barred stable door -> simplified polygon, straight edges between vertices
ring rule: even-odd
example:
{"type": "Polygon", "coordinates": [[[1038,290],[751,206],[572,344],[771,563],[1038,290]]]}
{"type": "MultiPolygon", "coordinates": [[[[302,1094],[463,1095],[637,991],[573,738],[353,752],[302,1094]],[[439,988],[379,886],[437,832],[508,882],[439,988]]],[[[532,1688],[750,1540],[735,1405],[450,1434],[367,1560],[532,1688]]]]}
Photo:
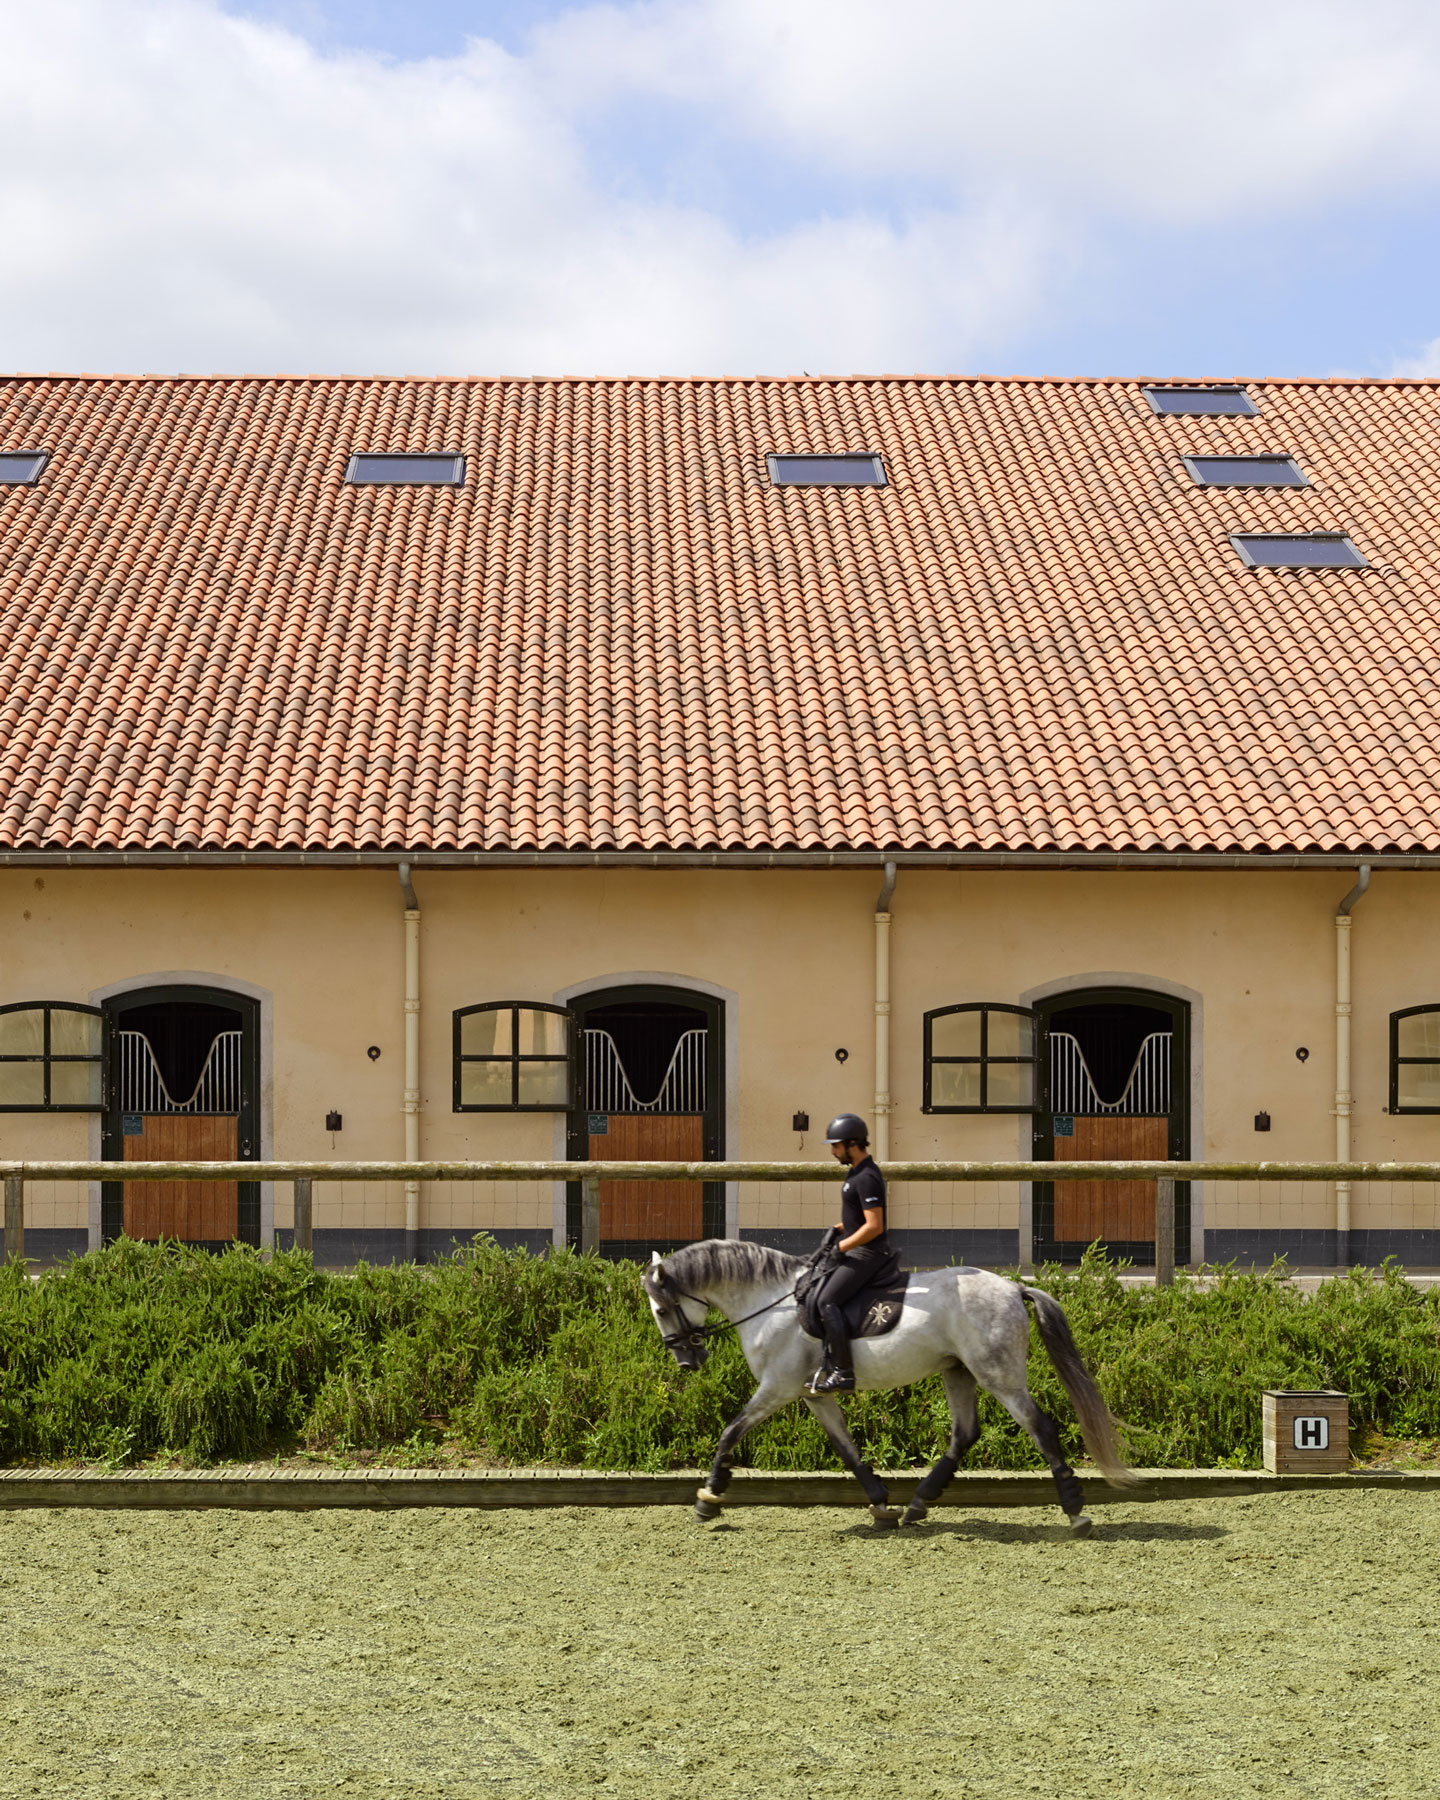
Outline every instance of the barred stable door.
{"type": "MultiPolygon", "coordinates": [[[[1055,997],[1043,1006],[1042,1103],[1034,1134],[1038,1153],[1056,1163],[1098,1161],[1166,1162],[1184,1156],[1189,1128],[1185,1105],[1188,1010],[1183,1003],[1145,990],[1083,990],[1055,997]]],[[[1055,1180],[1035,1188],[1035,1260],[1076,1262],[1090,1245],[1099,1245],[1108,1255],[1148,1266],[1155,1261],[1157,1182],[1148,1179],[1066,1180],[1058,1167],[1055,1180]]],[[[1188,1232],[1189,1188],[1176,1183],[1176,1240],[1183,1246],[1188,1232]]]]}
{"type": "MultiPolygon", "coordinates": [[[[695,1163],[715,1160],[720,1151],[719,1082],[719,1008],[713,1000],[684,989],[633,986],[587,996],[580,1012],[583,1059],[582,1105],[571,1122],[571,1153],[595,1161],[695,1163]]],[[[644,1259],[655,1249],[663,1254],[724,1229],[724,1186],[700,1181],[617,1180],[600,1182],[599,1249],[606,1255],[644,1259]]]]}
{"type": "MultiPolygon", "coordinates": [[[[107,1004],[111,1089],[104,1128],[104,1154],[109,1161],[190,1163],[252,1161],[258,1153],[256,1011],[253,1001],[218,990],[170,987],[127,994],[107,1004]]],[[[102,1223],[106,1242],[121,1234],[145,1241],[175,1240],[215,1250],[239,1241],[259,1244],[259,1185],[253,1182],[168,1180],[108,1182],[102,1187],[102,1223]]]]}

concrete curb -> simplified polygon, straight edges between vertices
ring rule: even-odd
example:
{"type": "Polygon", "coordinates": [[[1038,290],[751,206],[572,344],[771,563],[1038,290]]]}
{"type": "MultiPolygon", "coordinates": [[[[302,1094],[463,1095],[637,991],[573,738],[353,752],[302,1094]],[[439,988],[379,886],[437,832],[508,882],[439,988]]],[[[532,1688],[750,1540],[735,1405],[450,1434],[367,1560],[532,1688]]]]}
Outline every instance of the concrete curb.
{"type": "MultiPolygon", "coordinates": [[[[703,1472],[631,1473],[567,1469],[457,1470],[295,1469],[253,1464],[206,1470],[120,1472],[46,1468],[0,1468],[0,1509],[74,1507],[185,1510],[219,1508],[244,1510],[385,1509],[441,1506],[487,1508],[682,1506],[692,1505],[703,1472]]],[[[1202,1470],[1138,1470],[1135,1490],[1110,1489],[1084,1470],[1088,1504],[1247,1496],[1277,1492],[1378,1490],[1440,1493],[1440,1469],[1413,1471],[1352,1471],[1340,1474],[1275,1476],[1262,1471],[1202,1470]]],[[[844,1471],[796,1472],[739,1470],[727,1495],[727,1504],[855,1507],[864,1503],[858,1485],[844,1471]]],[[[967,1473],[955,1476],[939,1504],[945,1507],[1055,1505],[1054,1485],[1045,1471],[967,1473]]],[[[894,1501],[907,1501],[923,1470],[885,1473],[894,1501]]]]}

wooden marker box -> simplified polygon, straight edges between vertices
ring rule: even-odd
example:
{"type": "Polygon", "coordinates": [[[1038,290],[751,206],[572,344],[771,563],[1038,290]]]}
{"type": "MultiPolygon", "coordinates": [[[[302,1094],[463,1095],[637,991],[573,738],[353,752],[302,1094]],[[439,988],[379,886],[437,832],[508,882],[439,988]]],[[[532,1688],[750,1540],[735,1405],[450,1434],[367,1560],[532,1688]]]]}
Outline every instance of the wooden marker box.
{"type": "Polygon", "coordinates": [[[1276,1474],[1328,1474],[1344,1472],[1349,1466],[1348,1420],[1348,1395],[1335,1390],[1265,1390],[1263,1394],[1263,1456],[1265,1469],[1276,1474]]]}

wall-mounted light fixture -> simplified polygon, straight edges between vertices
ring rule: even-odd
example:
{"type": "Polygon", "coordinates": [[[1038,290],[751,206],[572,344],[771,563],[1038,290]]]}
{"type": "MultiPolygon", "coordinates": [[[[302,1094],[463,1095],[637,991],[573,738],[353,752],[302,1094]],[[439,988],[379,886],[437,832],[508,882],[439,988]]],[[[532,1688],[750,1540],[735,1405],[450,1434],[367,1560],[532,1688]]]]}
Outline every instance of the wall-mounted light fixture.
{"type": "Polygon", "coordinates": [[[1254,1129],[1258,1132],[1269,1132],[1271,1128],[1271,1118],[1268,1112],[1261,1111],[1254,1116],[1254,1129]]]}
{"type": "Polygon", "coordinates": [[[338,1111],[329,1111],[325,1117],[325,1129],[332,1133],[341,1131],[343,1126],[342,1114],[338,1111]]]}
{"type": "Polygon", "coordinates": [[[803,1111],[797,1111],[792,1117],[792,1131],[801,1134],[808,1132],[810,1125],[809,1114],[803,1111]]]}

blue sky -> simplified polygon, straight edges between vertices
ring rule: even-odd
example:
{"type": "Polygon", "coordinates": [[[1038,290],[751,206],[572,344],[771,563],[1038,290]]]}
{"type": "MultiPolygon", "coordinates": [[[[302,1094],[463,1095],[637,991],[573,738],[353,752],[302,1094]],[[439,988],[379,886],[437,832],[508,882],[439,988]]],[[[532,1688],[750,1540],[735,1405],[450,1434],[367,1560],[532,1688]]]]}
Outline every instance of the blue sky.
{"type": "Polygon", "coordinates": [[[1134,0],[915,0],[618,0],[603,6],[500,0],[54,0],[11,24],[12,121],[34,156],[0,177],[0,231],[28,278],[0,302],[8,366],[491,373],[635,373],[938,370],[1072,374],[1383,374],[1439,371],[1440,10],[1408,0],[1212,0],[1203,13],[1134,0]]]}

